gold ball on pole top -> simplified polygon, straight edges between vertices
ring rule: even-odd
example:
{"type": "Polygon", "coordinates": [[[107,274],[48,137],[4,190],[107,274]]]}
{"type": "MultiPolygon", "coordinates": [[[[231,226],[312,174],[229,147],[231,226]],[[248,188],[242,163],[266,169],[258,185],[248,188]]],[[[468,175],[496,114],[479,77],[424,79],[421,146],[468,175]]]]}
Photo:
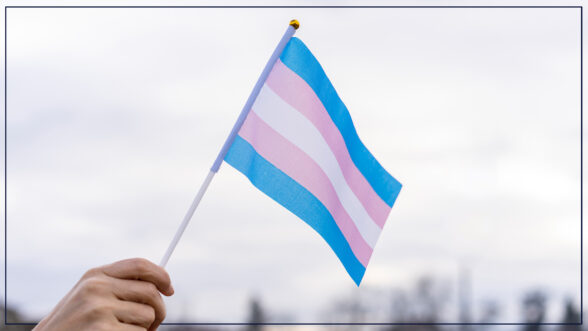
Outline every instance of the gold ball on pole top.
{"type": "Polygon", "coordinates": [[[289,24],[291,26],[296,30],[299,28],[300,24],[298,20],[294,19],[292,19],[289,24]]]}

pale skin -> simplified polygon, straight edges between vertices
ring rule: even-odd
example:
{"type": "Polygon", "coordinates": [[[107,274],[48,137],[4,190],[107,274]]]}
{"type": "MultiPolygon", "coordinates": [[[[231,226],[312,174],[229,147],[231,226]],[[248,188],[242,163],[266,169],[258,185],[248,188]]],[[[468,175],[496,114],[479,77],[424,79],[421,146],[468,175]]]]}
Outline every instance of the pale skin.
{"type": "Polygon", "coordinates": [[[174,292],[169,276],[164,269],[144,259],[135,258],[117,262],[87,271],[78,282],[47,316],[34,328],[35,331],[76,330],[152,331],[157,329],[166,316],[165,307],[161,295],[171,296],[174,292]]]}

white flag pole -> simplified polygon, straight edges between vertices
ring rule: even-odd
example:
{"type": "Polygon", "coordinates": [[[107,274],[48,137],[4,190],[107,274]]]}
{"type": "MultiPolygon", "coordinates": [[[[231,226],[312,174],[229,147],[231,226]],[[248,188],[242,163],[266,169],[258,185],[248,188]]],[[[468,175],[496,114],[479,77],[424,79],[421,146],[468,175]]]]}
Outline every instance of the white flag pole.
{"type": "Polygon", "coordinates": [[[299,26],[298,20],[292,20],[282,38],[271,56],[257,81],[240,114],[230,133],[222,147],[207,176],[201,186],[192,203],[175,234],[164,255],[159,265],[162,267],[166,266],[170,257],[183,234],[200,202],[214,176],[218,171],[227,153],[259,93],[269,74],[275,63],[283,51],[286,45],[292,37],[299,26]]]}

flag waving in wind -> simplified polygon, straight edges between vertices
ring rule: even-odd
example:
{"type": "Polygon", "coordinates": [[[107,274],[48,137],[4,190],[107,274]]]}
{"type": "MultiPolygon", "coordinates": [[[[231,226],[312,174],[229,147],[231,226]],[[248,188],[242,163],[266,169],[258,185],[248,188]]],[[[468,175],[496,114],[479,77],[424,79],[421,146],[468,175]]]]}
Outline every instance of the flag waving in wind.
{"type": "Polygon", "coordinates": [[[231,131],[160,262],[160,266],[165,267],[210,183],[224,160],[246,176],[256,187],[300,218],[318,232],[333,250],[355,283],[359,286],[379,236],[402,185],[384,169],[361,142],[356,132],[349,113],[318,62],[301,40],[292,37],[299,26],[298,20],[292,20],[261,74],[231,131]]]}
{"type": "Polygon", "coordinates": [[[302,41],[294,37],[289,40],[279,58],[273,66],[224,159],[228,163],[242,173],[260,190],[303,220],[321,235],[333,250],[355,283],[359,286],[379,236],[402,186],[376,160],[359,139],[348,111],[336,92],[319,63],[302,41]]]}

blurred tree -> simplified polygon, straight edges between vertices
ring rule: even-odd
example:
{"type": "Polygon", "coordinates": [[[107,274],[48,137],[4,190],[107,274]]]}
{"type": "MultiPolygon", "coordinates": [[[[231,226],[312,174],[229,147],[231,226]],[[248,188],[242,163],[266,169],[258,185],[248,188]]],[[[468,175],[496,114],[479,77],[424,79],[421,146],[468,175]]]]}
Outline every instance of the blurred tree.
{"type": "Polygon", "coordinates": [[[537,331],[541,330],[541,326],[537,323],[543,323],[545,318],[546,310],[546,304],[547,298],[545,294],[540,290],[535,290],[526,294],[523,300],[523,311],[525,322],[530,324],[523,327],[523,331],[537,331]]]}
{"type": "MultiPolygon", "coordinates": [[[[561,323],[580,323],[580,313],[574,304],[572,299],[568,298],[565,303],[564,315],[561,323]]],[[[581,325],[562,325],[559,330],[562,331],[581,331],[581,325]]]]}
{"type": "Polygon", "coordinates": [[[392,307],[392,317],[394,322],[424,323],[425,325],[420,325],[416,326],[412,325],[399,325],[388,328],[389,331],[436,331],[441,329],[438,325],[426,325],[429,323],[439,323],[441,315],[449,300],[449,289],[447,284],[436,280],[428,275],[419,279],[413,289],[407,294],[397,291],[393,298],[392,307]]]}
{"type": "Polygon", "coordinates": [[[2,311],[2,321],[0,324],[0,330],[5,331],[3,330],[22,331],[29,331],[33,329],[35,325],[6,325],[6,321],[13,323],[27,323],[22,316],[17,310],[9,308],[6,311],[6,317],[4,311],[4,305],[0,304],[0,308],[2,311]]]}
{"type": "MultiPolygon", "coordinates": [[[[458,298],[459,312],[459,323],[470,323],[473,321],[472,314],[472,288],[471,273],[469,267],[465,264],[461,264],[458,272],[457,287],[458,298]]],[[[468,331],[472,329],[471,325],[461,325],[460,328],[461,331],[468,331]]]]}
{"type": "MultiPolygon", "coordinates": [[[[353,298],[349,299],[342,300],[334,304],[332,318],[333,316],[333,322],[342,323],[362,323],[366,322],[366,317],[365,315],[369,309],[364,304],[359,296],[354,296],[353,298]]],[[[336,330],[351,331],[360,330],[365,329],[365,327],[354,325],[350,325],[346,326],[338,326],[336,330]]]]}
{"type": "Polygon", "coordinates": [[[496,322],[498,315],[499,317],[500,310],[499,306],[497,302],[490,300],[489,300],[482,302],[479,321],[481,323],[492,323],[496,322]]]}
{"type": "MultiPolygon", "coordinates": [[[[260,302],[256,297],[251,297],[249,305],[249,312],[248,323],[265,323],[266,319],[264,311],[260,302]]],[[[247,328],[248,331],[261,331],[264,327],[261,325],[257,325],[249,325],[247,328]]]]}
{"type": "MultiPolygon", "coordinates": [[[[497,322],[500,314],[500,307],[496,301],[490,300],[484,300],[480,305],[481,307],[479,311],[479,317],[476,322],[483,323],[493,323],[497,322]]],[[[496,326],[488,325],[479,325],[471,327],[471,330],[482,331],[496,329],[496,326]]]]}

